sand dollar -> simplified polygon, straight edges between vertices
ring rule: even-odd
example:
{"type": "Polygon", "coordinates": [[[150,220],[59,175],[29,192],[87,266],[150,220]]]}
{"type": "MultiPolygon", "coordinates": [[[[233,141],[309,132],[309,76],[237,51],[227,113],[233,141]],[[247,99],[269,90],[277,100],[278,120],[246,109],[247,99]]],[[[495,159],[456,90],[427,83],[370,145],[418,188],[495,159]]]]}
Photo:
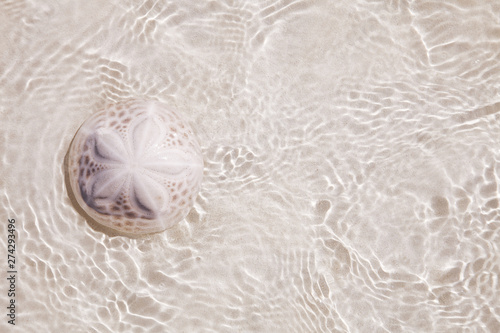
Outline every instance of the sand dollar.
{"type": "Polygon", "coordinates": [[[200,188],[203,170],[203,160],[200,148],[190,126],[175,112],[167,106],[155,101],[134,100],[113,105],[93,115],[84,122],[75,135],[68,154],[68,170],[71,189],[78,203],[89,216],[102,225],[123,232],[137,234],[158,232],[173,226],[184,218],[191,208],[200,188]]]}

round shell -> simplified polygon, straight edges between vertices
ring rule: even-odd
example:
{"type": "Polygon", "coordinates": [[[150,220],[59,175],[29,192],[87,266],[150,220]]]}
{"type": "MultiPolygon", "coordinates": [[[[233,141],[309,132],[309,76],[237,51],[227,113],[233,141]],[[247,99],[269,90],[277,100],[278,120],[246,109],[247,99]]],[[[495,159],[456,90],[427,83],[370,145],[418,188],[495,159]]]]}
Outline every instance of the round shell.
{"type": "Polygon", "coordinates": [[[203,169],[203,161],[200,148],[190,127],[173,111],[165,105],[155,101],[136,100],[113,105],[93,115],[82,124],[71,145],[68,157],[68,166],[70,185],[77,202],[89,216],[102,225],[125,233],[142,234],[162,231],[176,224],[186,216],[193,204],[201,185],[203,169]]]}

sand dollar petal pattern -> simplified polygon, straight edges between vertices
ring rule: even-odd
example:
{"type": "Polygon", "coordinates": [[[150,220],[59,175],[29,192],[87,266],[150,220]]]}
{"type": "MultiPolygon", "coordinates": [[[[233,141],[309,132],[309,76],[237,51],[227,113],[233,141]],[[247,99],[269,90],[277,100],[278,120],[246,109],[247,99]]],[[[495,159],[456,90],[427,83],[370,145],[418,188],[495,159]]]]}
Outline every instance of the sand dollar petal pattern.
{"type": "Polygon", "coordinates": [[[203,166],[203,161],[200,148],[189,125],[183,121],[179,115],[163,104],[155,101],[134,100],[110,106],[87,119],[79,129],[70,147],[68,158],[68,169],[71,189],[78,203],[91,218],[105,226],[126,233],[140,234],[158,232],[173,226],[186,216],[193,204],[201,185],[203,166]]]}

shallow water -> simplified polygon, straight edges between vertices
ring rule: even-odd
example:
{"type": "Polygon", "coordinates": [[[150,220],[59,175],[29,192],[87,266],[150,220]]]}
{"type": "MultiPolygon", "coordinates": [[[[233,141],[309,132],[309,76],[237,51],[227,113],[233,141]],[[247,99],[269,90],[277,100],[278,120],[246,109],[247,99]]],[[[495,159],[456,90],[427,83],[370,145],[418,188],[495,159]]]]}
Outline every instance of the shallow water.
{"type": "MultiPolygon", "coordinates": [[[[495,1],[171,1],[0,1],[0,153],[2,164],[0,172],[0,238],[2,258],[7,258],[7,219],[16,219],[16,327],[7,323],[8,317],[1,313],[0,332],[500,332],[500,186],[500,5],[495,1]],[[79,124],[105,104],[137,97],[156,99],[173,106],[189,121],[200,141],[205,159],[204,181],[193,211],[177,226],[162,233],[135,239],[112,235],[87,222],[68,197],[64,158],[79,124]]],[[[8,307],[7,259],[1,262],[1,309],[8,307]]]]}

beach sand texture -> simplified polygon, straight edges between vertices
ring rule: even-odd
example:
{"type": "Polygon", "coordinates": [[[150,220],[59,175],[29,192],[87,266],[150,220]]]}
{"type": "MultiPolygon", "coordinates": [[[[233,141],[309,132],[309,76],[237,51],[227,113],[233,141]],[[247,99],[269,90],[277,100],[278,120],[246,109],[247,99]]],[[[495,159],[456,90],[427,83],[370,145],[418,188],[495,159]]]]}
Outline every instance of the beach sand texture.
{"type": "Polygon", "coordinates": [[[500,3],[496,1],[376,1],[372,0],[308,1],[117,1],[54,1],[2,0],[0,8],[0,258],[0,332],[284,332],[500,332],[500,3]],[[153,99],[174,107],[190,125],[199,141],[204,159],[203,185],[192,209],[184,220],[166,232],[138,237],[121,237],[88,221],[69,194],[65,159],[72,139],[82,122],[107,104],[133,98],[153,99]],[[15,297],[8,297],[8,219],[15,219],[15,297]],[[8,324],[9,300],[15,299],[16,326],[8,324]]]}

